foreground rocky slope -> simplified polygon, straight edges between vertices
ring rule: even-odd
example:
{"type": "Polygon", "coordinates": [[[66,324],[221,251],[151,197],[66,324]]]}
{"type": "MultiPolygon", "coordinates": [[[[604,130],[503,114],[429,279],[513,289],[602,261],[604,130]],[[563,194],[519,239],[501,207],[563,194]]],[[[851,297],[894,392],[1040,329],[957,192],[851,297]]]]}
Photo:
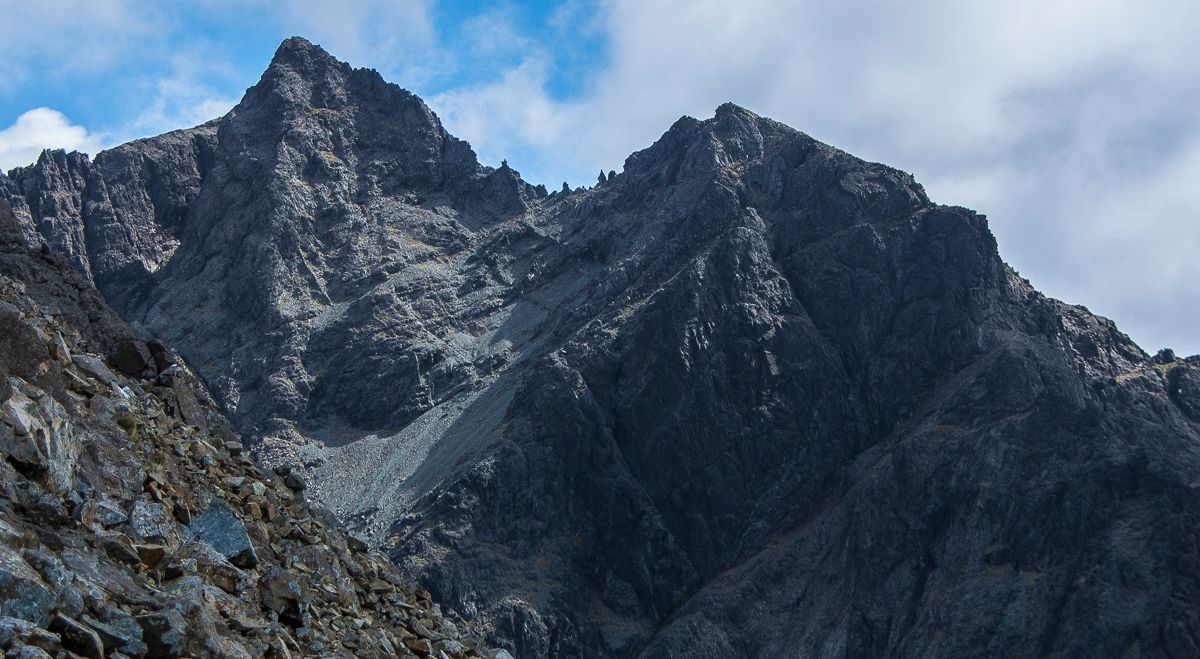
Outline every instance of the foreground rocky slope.
{"type": "Polygon", "coordinates": [[[344,534],[332,518],[301,503],[299,476],[267,474],[253,466],[192,373],[162,344],[140,342],[104,305],[99,295],[58,257],[28,252],[14,236],[16,228],[6,202],[0,201],[0,464],[0,648],[10,657],[67,656],[222,656],[490,656],[423,594],[407,586],[387,560],[344,534]]]}
{"type": "Polygon", "coordinates": [[[121,146],[95,158],[53,152],[0,180],[28,239],[64,253],[126,318],[179,348],[268,465],[285,464],[312,479],[312,495],[389,552],[403,570],[520,656],[1191,656],[1200,651],[1200,555],[1195,534],[1200,516],[1200,360],[1146,355],[1107,320],[1042,296],[1003,263],[982,215],[933,203],[909,174],[855,158],[731,104],[704,121],[685,117],[596,188],[547,194],[508,169],[483,167],[419,99],[364,70],[353,70],[301,39],[291,39],[231,114],[203,126],[121,146]]]}

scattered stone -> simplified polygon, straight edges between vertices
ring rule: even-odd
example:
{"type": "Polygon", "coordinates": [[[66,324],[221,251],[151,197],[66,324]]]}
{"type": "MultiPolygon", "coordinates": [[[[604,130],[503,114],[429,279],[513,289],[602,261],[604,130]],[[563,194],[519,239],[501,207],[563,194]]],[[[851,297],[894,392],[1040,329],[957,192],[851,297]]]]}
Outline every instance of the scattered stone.
{"type": "Polygon", "coordinates": [[[42,581],[40,577],[25,561],[20,555],[5,546],[0,545],[0,616],[20,618],[41,626],[48,621],[48,615],[56,602],[53,594],[42,581]]]}
{"type": "Polygon", "coordinates": [[[123,535],[100,536],[99,544],[109,557],[127,565],[134,566],[141,563],[141,558],[128,537],[123,535]]]}
{"type": "Polygon", "coordinates": [[[0,448],[11,460],[40,475],[39,481],[52,493],[65,494],[71,487],[80,448],[63,406],[43,391],[16,378],[11,378],[9,382],[13,389],[9,398],[0,404],[0,424],[9,428],[0,428],[0,448]]]}
{"type": "Polygon", "coordinates": [[[304,491],[307,487],[307,483],[302,474],[296,471],[289,471],[284,477],[284,482],[286,486],[295,491],[304,491]]]}
{"type": "Polygon", "coordinates": [[[148,655],[156,657],[180,657],[186,643],[187,637],[187,625],[182,615],[174,610],[169,609],[137,616],[136,620],[143,632],[142,638],[148,649],[148,655]]]}
{"type": "Polygon", "coordinates": [[[118,609],[110,609],[110,619],[103,621],[97,618],[87,615],[82,616],[81,621],[94,630],[99,636],[107,652],[118,651],[128,656],[135,657],[143,656],[148,652],[148,648],[142,639],[143,634],[142,629],[134,617],[118,609]]]}
{"type": "Polygon", "coordinates": [[[72,363],[72,358],[70,350],[60,332],[54,331],[52,347],[54,355],[61,365],[68,365],[72,363]]]}
{"type": "Polygon", "coordinates": [[[108,499],[100,499],[93,502],[92,507],[92,513],[95,520],[106,527],[114,526],[126,522],[129,518],[119,503],[108,499]]]}
{"type": "Polygon", "coordinates": [[[150,340],[146,344],[152,355],[156,370],[160,372],[165,371],[171,367],[177,365],[177,361],[166,346],[160,342],[155,340],[150,340]]]}
{"type": "Polygon", "coordinates": [[[100,359],[90,355],[82,354],[72,356],[72,361],[83,371],[108,387],[116,387],[120,386],[116,377],[108,367],[100,359]]]}
{"type": "Polygon", "coordinates": [[[47,629],[60,635],[62,647],[76,654],[89,659],[104,659],[104,646],[98,634],[93,630],[75,620],[62,615],[55,615],[47,629]]]}
{"type": "Polygon", "coordinates": [[[224,501],[218,499],[213,502],[206,511],[186,527],[186,535],[209,544],[229,560],[233,565],[246,568],[253,567],[258,564],[258,558],[248,535],[244,524],[224,501]]]}
{"type": "Polygon", "coordinates": [[[260,579],[260,601],[265,608],[278,614],[280,621],[294,628],[306,627],[310,622],[306,595],[301,585],[301,577],[290,571],[273,567],[260,579]]]}
{"type": "Polygon", "coordinates": [[[139,376],[153,369],[154,360],[151,352],[144,342],[133,340],[126,340],[120,344],[111,359],[111,363],[121,372],[129,376],[139,376]]]}
{"type": "Polygon", "coordinates": [[[161,542],[172,536],[175,530],[175,523],[163,504],[137,499],[131,508],[129,525],[131,535],[141,539],[156,542],[161,542]]]}

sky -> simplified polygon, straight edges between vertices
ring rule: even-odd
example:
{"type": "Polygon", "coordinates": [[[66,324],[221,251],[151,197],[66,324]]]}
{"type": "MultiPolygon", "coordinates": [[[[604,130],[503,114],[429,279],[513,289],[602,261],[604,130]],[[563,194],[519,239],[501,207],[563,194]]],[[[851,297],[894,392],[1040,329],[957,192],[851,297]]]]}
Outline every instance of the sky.
{"type": "Polygon", "coordinates": [[[550,186],[591,184],[599,170],[619,170],[626,155],[648,145],[682,115],[706,118],[729,100],[862,157],[912,172],[936,202],[968,206],[987,215],[1004,258],[1043,292],[1109,317],[1149,352],[1168,346],[1183,354],[1200,353],[1200,43],[1200,4],[1192,0],[941,0],[816,2],[769,0],[544,0],[535,2],[402,0],[0,0],[0,170],[31,163],[46,146],[95,152],[134,138],[200,123],[225,113],[258,78],[280,40],[303,35],[352,65],[370,67],[425,98],[452,133],[470,141],[486,165],[505,159],[528,180],[550,186]]]}

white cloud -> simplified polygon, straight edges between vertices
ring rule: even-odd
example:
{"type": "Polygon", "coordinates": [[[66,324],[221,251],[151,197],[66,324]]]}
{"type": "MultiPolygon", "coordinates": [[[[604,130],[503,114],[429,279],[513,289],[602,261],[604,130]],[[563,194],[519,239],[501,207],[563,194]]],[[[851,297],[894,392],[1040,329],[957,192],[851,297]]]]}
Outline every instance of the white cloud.
{"type": "Polygon", "coordinates": [[[0,21],[0,89],[27,80],[32,76],[47,76],[64,72],[96,72],[121,61],[162,31],[154,6],[130,0],[91,0],[84,2],[69,0],[39,0],[35,2],[4,2],[0,11],[4,19],[0,21]]]}
{"type": "Polygon", "coordinates": [[[100,139],[82,126],[72,124],[66,116],[53,109],[43,107],[30,110],[20,115],[13,124],[0,131],[0,170],[7,171],[14,167],[28,165],[35,162],[43,149],[62,149],[94,153],[99,147],[100,139]]]}
{"type": "Polygon", "coordinates": [[[1170,344],[1186,352],[1200,352],[1200,258],[1195,257],[1200,237],[1200,168],[1192,151],[1200,141],[1200,41],[1200,7],[1175,0],[1021,0],[994,2],[852,0],[838,3],[767,0],[670,2],[615,0],[604,4],[609,58],[592,76],[584,96],[563,101],[550,95],[545,54],[533,46],[524,61],[491,83],[453,90],[430,99],[451,130],[470,140],[488,161],[503,156],[536,181],[589,183],[597,170],[618,167],[627,154],[650,143],[683,113],[703,118],[728,99],[864,157],[913,171],[937,201],[967,205],[989,214],[1004,256],[1047,292],[1111,315],[1149,349],[1170,344]]]}
{"type": "Polygon", "coordinates": [[[157,135],[171,130],[190,127],[224,115],[238,100],[215,90],[212,80],[231,79],[237,76],[228,62],[215,54],[217,49],[211,44],[196,41],[176,45],[167,60],[171,66],[168,75],[139,81],[149,99],[135,117],[99,132],[74,124],[60,111],[44,107],[32,109],[21,115],[12,125],[0,133],[0,170],[32,163],[44,148],[60,148],[80,151],[94,156],[101,150],[133,139],[157,135]]]}
{"type": "Polygon", "coordinates": [[[548,64],[542,57],[529,57],[518,66],[506,72],[498,83],[463,89],[457,89],[431,98],[430,103],[448,123],[451,132],[469,141],[477,150],[482,161],[494,165],[519,153],[525,153],[523,176],[535,182],[543,182],[545,176],[561,175],[575,165],[556,150],[569,142],[569,133],[575,125],[577,114],[549,98],[544,90],[548,64]]]}

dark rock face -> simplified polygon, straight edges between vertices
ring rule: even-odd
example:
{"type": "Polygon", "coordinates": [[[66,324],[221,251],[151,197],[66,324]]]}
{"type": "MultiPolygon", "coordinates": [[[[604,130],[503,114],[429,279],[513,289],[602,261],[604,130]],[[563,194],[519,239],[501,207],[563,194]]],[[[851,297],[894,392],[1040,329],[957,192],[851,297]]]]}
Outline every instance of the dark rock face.
{"type": "Polygon", "coordinates": [[[494,657],[469,629],[445,616],[426,592],[412,589],[383,555],[351,540],[329,514],[299,501],[286,484],[255,467],[188,366],[172,358],[160,371],[155,354],[171,355],[163,344],[143,344],[61,258],[26,250],[4,201],[0,200],[0,367],[7,387],[0,398],[0,653],[7,657],[106,657],[395,656],[398,645],[436,629],[428,654],[449,653],[456,657],[494,657]],[[266,577],[294,567],[288,586],[319,615],[293,625],[295,606],[281,610],[267,606],[277,594],[266,577]],[[136,368],[129,368],[129,345],[139,347],[136,368]],[[99,355],[108,353],[117,373],[99,355]]]}
{"type": "MultiPolygon", "coordinates": [[[[365,70],[352,70],[305,41],[293,38],[231,114],[204,126],[118,147],[95,160],[55,153],[1,181],[25,240],[44,240],[89,276],[126,319],[169,341],[198,371],[264,460],[389,551],[405,572],[482,625],[518,656],[729,656],[1193,655],[1200,651],[1200,558],[1193,530],[1200,521],[1200,358],[1149,357],[1107,320],[1042,296],[1004,264],[982,215],[933,203],[909,174],[860,160],[731,104],[706,121],[684,118],[595,189],[547,195],[508,167],[484,168],[419,99],[365,70]]],[[[285,572],[265,576],[266,607],[304,623],[285,572]]]]}

